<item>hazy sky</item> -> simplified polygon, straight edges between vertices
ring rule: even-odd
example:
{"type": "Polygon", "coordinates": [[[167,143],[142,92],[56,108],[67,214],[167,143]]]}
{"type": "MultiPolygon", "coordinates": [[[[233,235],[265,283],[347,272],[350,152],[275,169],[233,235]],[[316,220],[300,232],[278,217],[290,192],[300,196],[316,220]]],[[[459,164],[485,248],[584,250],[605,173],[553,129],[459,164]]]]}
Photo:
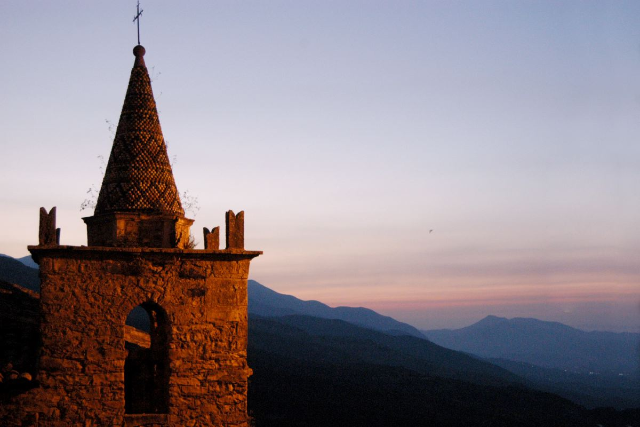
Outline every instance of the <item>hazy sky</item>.
{"type": "MultiPolygon", "coordinates": [[[[197,196],[200,208],[192,231],[202,243],[201,228],[223,225],[225,210],[246,210],[246,247],[266,252],[252,263],[251,277],[279,292],[336,305],[365,306],[423,328],[462,327],[490,314],[557,320],[583,329],[640,330],[640,1],[269,1],[144,1],[141,34],[162,124],[179,190],[197,196]]],[[[113,136],[108,123],[117,124],[134,58],[131,51],[136,43],[135,1],[104,2],[3,0],[0,4],[0,142],[1,252],[16,257],[27,255],[26,245],[37,243],[38,208],[57,206],[63,244],[86,245],[86,231],[80,206],[92,185],[99,189],[102,177],[100,156],[107,160],[113,136]]]]}

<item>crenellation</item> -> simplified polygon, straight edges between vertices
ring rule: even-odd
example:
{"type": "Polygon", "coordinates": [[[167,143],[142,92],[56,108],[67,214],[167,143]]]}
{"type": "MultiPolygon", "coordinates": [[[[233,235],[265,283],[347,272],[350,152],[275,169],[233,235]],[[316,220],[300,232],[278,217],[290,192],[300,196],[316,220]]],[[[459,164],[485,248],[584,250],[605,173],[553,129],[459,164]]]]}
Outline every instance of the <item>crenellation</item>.
{"type": "Polygon", "coordinates": [[[244,249],[244,210],[235,215],[232,210],[226,211],[226,249],[244,249]]]}
{"type": "Polygon", "coordinates": [[[44,207],[40,207],[39,228],[39,246],[59,245],[59,236],[60,234],[59,229],[56,229],[56,207],[51,208],[48,214],[44,207]]]}
{"type": "Polygon", "coordinates": [[[204,227],[203,228],[204,246],[205,250],[210,250],[214,251],[219,250],[220,240],[220,227],[214,227],[210,232],[208,228],[204,227]]]}

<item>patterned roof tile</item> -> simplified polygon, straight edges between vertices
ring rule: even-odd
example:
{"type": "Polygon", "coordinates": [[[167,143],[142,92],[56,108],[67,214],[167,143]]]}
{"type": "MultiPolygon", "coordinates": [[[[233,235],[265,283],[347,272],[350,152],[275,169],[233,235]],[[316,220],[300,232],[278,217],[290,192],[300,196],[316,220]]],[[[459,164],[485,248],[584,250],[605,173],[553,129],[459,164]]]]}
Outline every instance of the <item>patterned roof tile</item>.
{"type": "Polygon", "coordinates": [[[150,80],[143,58],[145,51],[142,46],[136,46],[134,50],[135,60],[110,156],[95,210],[95,215],[112,212],[138,211],[184,215],[171,167],[159,120],[150,80]]]}

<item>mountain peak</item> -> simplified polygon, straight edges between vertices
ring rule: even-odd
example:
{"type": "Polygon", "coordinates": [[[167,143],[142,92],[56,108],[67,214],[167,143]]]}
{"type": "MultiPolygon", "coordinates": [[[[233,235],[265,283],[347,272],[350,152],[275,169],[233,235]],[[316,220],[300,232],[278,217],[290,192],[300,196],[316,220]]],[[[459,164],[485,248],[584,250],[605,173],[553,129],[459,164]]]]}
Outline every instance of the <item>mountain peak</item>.
{"type": "Polygon", "coordinates": [[[495,324],[510,320],[508,318],[500,317],[493,315],[489,315],[477,322],[476,324],[495,324]]]}

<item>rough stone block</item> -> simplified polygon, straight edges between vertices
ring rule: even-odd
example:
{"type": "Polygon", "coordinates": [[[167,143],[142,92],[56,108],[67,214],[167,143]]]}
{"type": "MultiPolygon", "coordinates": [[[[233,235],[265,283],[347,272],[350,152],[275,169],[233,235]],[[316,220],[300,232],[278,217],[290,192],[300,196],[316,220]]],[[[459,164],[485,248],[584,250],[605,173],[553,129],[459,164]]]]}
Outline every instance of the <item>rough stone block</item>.
{"type": "Polygon", "coordinates": [[[239,212],[236,216],[232,210],[226,212],[226,249],[244,249],[244,211],[239,212]]]}
{"type": "Polygon", "coordinates": [[[53,207],[48,214],[44,207],[40,207],[39,230],[39,245],[41,246],[54,245],[58,244],[59,239],[56,237],[59,236],[59,231],[56,230],[56,207],[53,207]]]}
{"type": "Polygon", "coordinates": [[[210,231],[205,227],[203,227],[204,240],[204,244],[205,250],[219,250],[220,240],[220,227],[215,227],[210,231]]]}

